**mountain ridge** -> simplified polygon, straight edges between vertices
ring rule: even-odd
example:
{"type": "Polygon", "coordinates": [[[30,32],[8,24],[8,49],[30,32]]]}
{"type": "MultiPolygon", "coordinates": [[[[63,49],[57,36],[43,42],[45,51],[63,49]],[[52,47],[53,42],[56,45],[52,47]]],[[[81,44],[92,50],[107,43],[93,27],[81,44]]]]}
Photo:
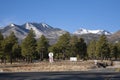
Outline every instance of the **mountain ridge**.
{"type": "MultiPolygon", "coordinates": [[[[21,25],[18,25],[13,23],[1,28],[0,29],[0,30],[5,37],[8,36],[10,36],[8,35],[12,32],[14,32],[16,36],[19,40],[20,41],[21,41],[26,37],[28,33],[31,28],[34,30],[36,37],[35,37],[36,39],[40,38],[41,35],[44,35],[50,42],[52,44],[56,42],[57,42],[58,39],[61,35],[67,33],[65,32],[69,32],[64,30],[63,30],[59,28],[55,28],[45,23],[34,23],[28,22],[21,25]]],[[[119,41],[120,41],[120,32],[114,33],[112,33],[106,30],[92,30],[81,28],[83,29],[79,29],[73,33],[69,33],[72,35],[78,35],[76,36],[81,37],[85,39],[86,41],[87,42],[93,39],[97,40],[99,37],[99,36],[104,34],[105,35],[108,37],[109,41],[115,42],[116,40],[119,41]]]]}
{"type": "Polygon", "coordinates": [[[0,30],[5,37],[8,36],[10,36],[8,35],[12,32],[14,32],[16,36],[19,40],[19,41],[23,41],[21,40],[24,39],[27,35],[30,29],[32,28],[34,30],[36,37],[35,36],[36,39],[40,38],[41,35],[43,35],[50,40],[50,44],[51,43],[55,42],[58,38],[58,37],[67,32],[67,31],[57,28],[54,28],[48,25],[49,24],[41,23],[26,23],[21,25],[13,24],[13,23],[6,26],[2,29],[0,29],[0,30]]]}

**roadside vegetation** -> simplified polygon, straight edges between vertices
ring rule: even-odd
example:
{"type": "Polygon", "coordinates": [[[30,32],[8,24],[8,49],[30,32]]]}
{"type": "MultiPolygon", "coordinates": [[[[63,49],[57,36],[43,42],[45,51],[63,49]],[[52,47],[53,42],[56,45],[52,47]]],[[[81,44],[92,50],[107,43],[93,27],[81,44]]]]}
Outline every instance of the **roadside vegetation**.
{"type": "Polygon", "coordinates": [[[106,60],[118,60],[120,57],[120,42],[112,43],[108,42],[107,38],[105,35],[101,35],[99,39],[97,40],[93,40],[89,42],[91,43],[86,44],[85,40],[76,36],[72,36],[68,33],[64,34],[63,35],[59,37],[58,41],[54,44],[53,45],[49,45],[49,42],[47,38],[43,35],[37,40],[35,39],[35,35],[33,30],[31,29],[26,37],[21,43],[19,43],[17,38],[14,33],[15,32],[10,32],[12,33],[8,36],[4,37],[3,36],[0,32],[0,62],[6,64],[6,62],[10,62],[11,64],[14,62],[22,62],[31,63],[36,60],[43,61],[48,60],[48,54],[49,52],[53,52],[54,54],[54,60],[67,60],[71,57],[77,57],[78,60],[89,60],[93,59],[106,60]]]}
{"type": "Polygon", "coordinates": [[[81,61],[75,62],[65,61],[61,61],[52,63],[52,64],[46,61],[41,61],[43,62],[32,63],[26,64],[28,63],[13,63],[12,65],[8,63],[0,65],[0,72],[46,72],[53,71],[51,72],[56,71],[87,71],[93,67],[94,65],[93,61],[81,61]]]}

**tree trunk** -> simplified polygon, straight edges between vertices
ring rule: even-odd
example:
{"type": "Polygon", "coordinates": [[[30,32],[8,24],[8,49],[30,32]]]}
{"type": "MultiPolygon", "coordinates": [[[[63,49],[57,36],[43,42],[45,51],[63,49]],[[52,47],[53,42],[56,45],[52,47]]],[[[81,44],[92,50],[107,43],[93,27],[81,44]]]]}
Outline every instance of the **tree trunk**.
{"type": "Polygon", "coordinates": [[[10,52],[10,62],[12,65],[12,52],[10,52]]]}
{"type": "Polygon", "coordinates": [[[27,62],[29,65],[29,60],[30,60],[28,55],[27,62]]]}
{"type": "Polygon", "coordinates": [[[42,50],[41,60],[43,61],[43,52],[42,50]]]}
{"type": "Polygon", "coordinates": [[[4,59],[2,55],[1,60],[1,65],[4,61],[4,59]]]}
{"type": "Polygon", "coordinates": [[[6,64],[6,58],[4,56],[4,64],[6,64]]]}
{"type": "Polygon", "coordinates": [[[3,59],[4,64],[6,64],[6,58],[4,54],[3,59]]]}
{"type": "Polygon", "coordinates": [[[30,61],[32,64],[32,58],[31,56],[30,61]]]}

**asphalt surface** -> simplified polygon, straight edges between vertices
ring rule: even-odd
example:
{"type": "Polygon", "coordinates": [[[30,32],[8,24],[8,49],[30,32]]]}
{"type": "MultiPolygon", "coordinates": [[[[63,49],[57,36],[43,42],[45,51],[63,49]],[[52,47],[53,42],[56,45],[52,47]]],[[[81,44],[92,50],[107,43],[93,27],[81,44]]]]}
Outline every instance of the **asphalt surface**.
{"type": "Polygon", "coordinates": [[[80,72],[74,71],[72,72],[24,72],[10,73],[0,73],[0,80],[120,80],[120,73],[112,72],[80,72]]]}

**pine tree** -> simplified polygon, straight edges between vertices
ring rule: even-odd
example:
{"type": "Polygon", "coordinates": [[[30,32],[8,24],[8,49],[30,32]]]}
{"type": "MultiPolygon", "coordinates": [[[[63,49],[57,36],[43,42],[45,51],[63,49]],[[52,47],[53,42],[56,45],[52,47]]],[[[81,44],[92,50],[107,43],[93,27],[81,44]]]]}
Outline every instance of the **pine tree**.
{"type": "Polygon", "coordinates": [[[14,44],[18,43],[18,40],[14,33],[15,32],[11,32],[11,33],[8,37],[8,44],[9,48],[8,51],[10,52],[8,52],[10,55],[9,54],[10,58],[10,62],[12,65],[12,59],[13,55],[12,52],[12,48],[14,45],[14,44]]]}
{"type": "Polygon", "coordinates": [[[15,44],[14,44],[12,48],[13,58],[15,61],[19,61],[17,60],[20,59],[22,57],[21,52],[21,48],[19,44],[17,43],[15,44]]]}
{"type": "Polygon", "coordinates": [[[96,51],[99,56],[102,60],[104,59],[108,59],[110,57],[109,54],[110,56],[109,52],[110,54],[109,44],[105,35],[101,35],[103,36],[100,36],[99,40],[97,42],[96,51]]]}
{"type": "Polygon", "coordinates": [[[0,54],[1,64],[3,61],[3,57],[4,51],[3,53],[2,43],[4,39],[4,38],[1,32],[0,33],[0,54]]]}
{"type": "Polygon", "coordinates": [[[61,57],[60,52],[62,51],[58,48],[60,47],[56,44],[54,44],[49,47],[49,52],[53,52],[54,54],[54,58],[56,59],[60,59],[61,57]]]}
{"type": "Polygon", "coordinates": [[[96,42],[97,41],[93,40],[89,42],[91,43],[88,44],[87,50],[88,56],[90,59],[96,59],[97,58],[96,49],[96,42]]]}
{"type": "Polygon", "coordinates": [[[77,49],[78,54],[80,57],[80,58],[85,60],[87,57],[87,46],[83,38],[79,38],[78,41],[77,45],[78,51],[77,49]]]}
{"type": "Polygon", "coordinates": [[[36,39],[34,38],[35,36],[34,31],[31,29],[28,34],[26,38],[22,41],[22,47],[21,45],[22,51],[22,56],[24,56],[25,57],[27,62],[29,63],[30,61],[31,63],[34,57],[33,55],[35,54],[36,50],[36,39]]]}
{"type": "Polygon", "coordinates": [[[3,43],[4,57],[5,59],[7,55],[7,59],[10,60],[11,65],[12,63],[12,59],[13,55],[12,52],[12,48],[14,45],[14,44],[18,43],[17,37],[15,36],[14,32],[10,32],[12,33],[7,37],[5,39],[3,43]]]}
{"type": "Polygon", "coordinates": [[[57,45],[60,52],[58,53],[62,54],[62,57],[63,59],[68,58],[68,54],[69,46],[70,38],[70,34],[68,33],[66,33],[61,36],[60,37],[57,43],[55,44],[57,45]]]}
{"type": "Polygon", "coordinates": [[[116,53],[114,55],[116,56],[116,60],[118,58],[120,58],[120,41],[118,42],[115,43],[116,50],[115,48],[116,53]]]}
{"type": "Polygon", "coordinates": [[[78,37],[76,36],[72,36],[70,40],[69,47],[70,45],[69,53],[71,53],[70,56],[78,57],[77,56],[77,51],[78,51],[77,47],[78,41],[78,37]]]}
{"type": "Polygon", "coordinates": [[[37,43],[37,50],[40,56],[40,60],[43,60],[44,58],[48,58],[48,51],[49,43],[47,39],[43,34],[39,39],[37,43]]]}
{"type": "Polygon", "coordinates": [[[0,33],[0,40],[1,42],[4,38],[1,32],[0,33]]]}

